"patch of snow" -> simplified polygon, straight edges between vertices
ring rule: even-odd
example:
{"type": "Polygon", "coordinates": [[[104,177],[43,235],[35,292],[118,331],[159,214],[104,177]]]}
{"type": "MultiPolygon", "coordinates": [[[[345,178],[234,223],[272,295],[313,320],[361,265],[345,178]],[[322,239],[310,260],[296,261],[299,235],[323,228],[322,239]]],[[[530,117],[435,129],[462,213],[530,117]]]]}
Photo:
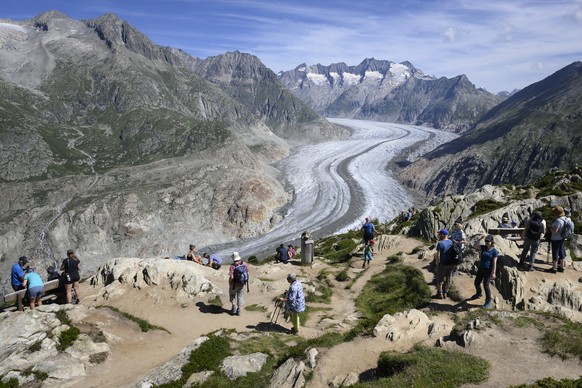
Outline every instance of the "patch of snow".
{"type": "Polygon", "coordinates": [[[391,70],[389,70],[393,77],[393,79],[399,82],[402,82],[409,78],[411,74],[407,66],[406,66],[402,64],[391,64],[390,69],[391,70]]]}
{"type": "Polygon", "coordinates": [[[339,79],[340,77],[341,79],[341,75],[339,73],[335,72],[330,72],[330,76],[335,80],[339,79]]]}
{"type": "Polygon", "coordinates": [[[24,27],[19,25],[8,23],[0,22],[0,28],[4,28],[13,30],[25,33],[29,31],[24,27]]]}
{"type": "Polygon", "coordinates": [[[381,72],[377,71],[366,71],[365,74],[365,78],[380,79],[384,78],[383,77],[383,75],[381,72]]]}
{"type": "Polygon", "coordinates": [[[327,78],[324,74],[308,73],[307,74],[307,78],[316,85],[320,86],[324,85],[329,83],[328,82],[327,78]]]}
{"type": "Polygon", "coordinates": [[[343,80],[344,84],[351,85],[360,83],[360,75],[346,72],[344,72],[343,75],[343,80]]]}
{"type": "Polygon", "coordinates": [[[300,71],[305,72],[306,71],[306,67],[300,67],[302,68],[298,68],[297,71],[300,71]]]}

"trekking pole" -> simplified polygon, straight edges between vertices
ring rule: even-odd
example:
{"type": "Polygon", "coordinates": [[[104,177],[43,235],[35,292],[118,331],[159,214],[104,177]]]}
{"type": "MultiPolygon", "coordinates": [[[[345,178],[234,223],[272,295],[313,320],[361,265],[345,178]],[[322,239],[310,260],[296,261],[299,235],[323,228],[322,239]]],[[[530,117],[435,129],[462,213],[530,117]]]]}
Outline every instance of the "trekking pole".
{"type": "Polygon", "coordinates": [[[276,301],[275,299],[275,308],[272,315],[271,316],[270,322],[271,324],[274,323],[276,324],[279,316],[281,306],[280,308],[280,304],[278,298],[276,301]],[[273,318],[275,318],[274,322],[273,323],[273,318]]]}

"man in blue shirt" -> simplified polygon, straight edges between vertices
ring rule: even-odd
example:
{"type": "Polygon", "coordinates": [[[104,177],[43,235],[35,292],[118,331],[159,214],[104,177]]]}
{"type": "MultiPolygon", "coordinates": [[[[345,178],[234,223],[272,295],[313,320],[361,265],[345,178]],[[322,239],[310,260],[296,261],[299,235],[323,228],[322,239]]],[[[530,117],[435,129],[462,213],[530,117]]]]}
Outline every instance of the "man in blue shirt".
{"type": "Polygon", "coordinates": [[[18,291],[19,290],[24,289],[24,284],[23,286],[25,271],[28,267],[28,261],[27,257],[23,256],[18,259],[20,260],[12,266],[11,277],[11,284],[14,291],[18,291]]]}
{"type": "Polygon", "coordinates": [[[436,281],[437,293],[435,297],[439,299],[445,299],[452,280],[452,273],[456,266],[451,263],[451,256],[453,243],[449,238],[449,232],[445,229],[441,229],[437,234],[439,241],[436,247],[438,255],[438,259],[436,275],[436,281]]]}

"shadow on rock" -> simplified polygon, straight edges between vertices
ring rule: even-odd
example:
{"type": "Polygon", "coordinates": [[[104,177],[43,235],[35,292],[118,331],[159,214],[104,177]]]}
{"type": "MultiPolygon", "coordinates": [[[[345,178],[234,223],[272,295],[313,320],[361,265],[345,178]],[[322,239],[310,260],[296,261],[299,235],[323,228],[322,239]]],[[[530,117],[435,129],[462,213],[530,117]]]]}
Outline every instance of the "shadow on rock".
{"type": "Polygon", "coordinates": [[[200,309],[198,310],[202,313],[216,314],[229,313],[230,311],[220,306],[212,305],[208,305],[203,302],[199,302],[195,305],[200,309]]]}

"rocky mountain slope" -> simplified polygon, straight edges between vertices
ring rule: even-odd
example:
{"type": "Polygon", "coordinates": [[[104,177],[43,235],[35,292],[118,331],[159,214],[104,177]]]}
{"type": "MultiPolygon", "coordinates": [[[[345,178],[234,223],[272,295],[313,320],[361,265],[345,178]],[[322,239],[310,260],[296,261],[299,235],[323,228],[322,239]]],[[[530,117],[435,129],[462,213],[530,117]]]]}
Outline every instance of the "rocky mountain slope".
{"type": "Polygon", "coordinates": [[[482,89],[478,89],[463,75],[452,78],[427,76],[408,62],[397,63],[373,59],[366,59],[358,66],[348,66],[342,62],[328,66],[316,65],[312,66],[300,65],[293,70],[278,73],[278,77],[285,86],[319,113],[329,117],[355,118],[430,126],[436,128],[456,132],[462,132],[468,129],[485,113],[505,98],[494,95],[482,89]]]}
{"type": "Polygon", "coordinates": [[[288,202],[290,196],[275,178],[278,172],[269,165],[288,155],[291,144],[295,144],[346,136],[348,132],[325,121],[282,86],[273,73],[252,56],[236,53],[201,61],[173,48],[157,46],[129,24],[110,14],[92,20],[75,21],[54,10],[27,21],[3,21],[0,30],[0,158],[0,253],[4,270],[14,258],[24,254],[46,259],[59,258],[68,247],[76,247],[88,260],[114,253],[118,255],[170,252],[182,252],[190,241],[202,241],[206,244],[228,241],[266,231],[277,221],[276,210],[288,202]]]}
{"type": "Polygon", "coordinates": [[[430,193],[462,193],[487,184],[522,184],[531,183],[546,173],[550,168],[557,167],[570,169],[581,162],[580,154],[574,151],[581,145],[582,131],[582,62],[575,62],[551,75],[545,79],[525,88],[491,110],[481,119],[471,131],[425,155],[403,171],[401,177],[410,185],[430,193]]]}

